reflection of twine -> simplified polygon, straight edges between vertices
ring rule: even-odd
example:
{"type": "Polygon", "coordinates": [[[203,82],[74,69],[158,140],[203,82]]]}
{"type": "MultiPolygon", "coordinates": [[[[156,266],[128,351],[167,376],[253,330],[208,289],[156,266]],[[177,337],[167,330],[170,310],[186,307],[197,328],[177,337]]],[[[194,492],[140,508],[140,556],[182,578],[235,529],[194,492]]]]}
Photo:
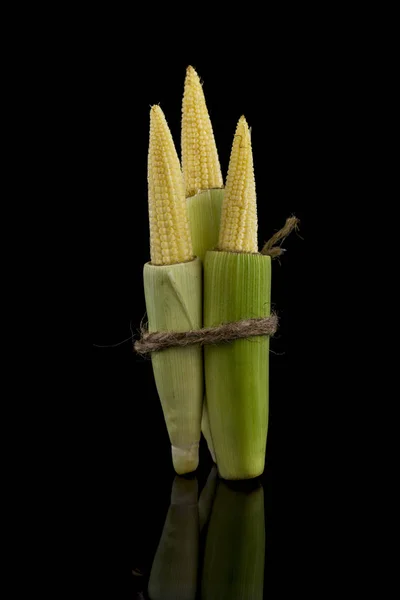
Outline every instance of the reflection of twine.
{"type": "MultiPolygon", "coordinates": [[[[218,326],[183,332],[166,331],[149,333],[146,327],[141,326],[141,338],[134,343],[134,350],[139,354],[145,354],[173,347],[183,347],[195,345],[215,344],[253,337],[255,336],[272,335],[276,332],[278,325],[278,316],[274,314],[269,317],[245,319],[235,322],[226,323],[218,326]]],[[[286,220],[284,227],[274,234],[265,244],[260,253],[269,256],[273,259],[282,255],[285,250],[279,246],[291,232],[298,229],[299,219],[293,216],[286,220]]]]}
{"type": "Polygon", "coordinates": [[[199,344],[197,345],[216,344],[256,336],[271,335],[276,332],[278,324],[278,317],[274,314],[270,317],[246,319],[217,326],[184,332],[175,332],[169,331],[148,333],[145,328],[141,328],[141,339],[135,342],[134,349],[137,353],[142,354],[158,351],[173,347],[182,347],[199,344]]]}

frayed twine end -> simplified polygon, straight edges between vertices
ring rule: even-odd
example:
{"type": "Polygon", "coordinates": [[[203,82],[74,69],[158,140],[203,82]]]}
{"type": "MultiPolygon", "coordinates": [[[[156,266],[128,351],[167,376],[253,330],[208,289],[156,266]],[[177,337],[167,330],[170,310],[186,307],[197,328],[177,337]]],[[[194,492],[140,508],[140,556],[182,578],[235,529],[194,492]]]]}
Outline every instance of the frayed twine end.
{"type": "Polygon", "coordinates": [[[284,227],[274,234],[264,245],[261,251],[261,254],[270,256],[273,259],[278,257],[282,255],[286,250],[280,246],[293,230],[298,231],[300,221],[297,217],[293,216],[286,220],[284,227]],[[279,241],[279,245],[275,245],[278,243],[279,241]]]}

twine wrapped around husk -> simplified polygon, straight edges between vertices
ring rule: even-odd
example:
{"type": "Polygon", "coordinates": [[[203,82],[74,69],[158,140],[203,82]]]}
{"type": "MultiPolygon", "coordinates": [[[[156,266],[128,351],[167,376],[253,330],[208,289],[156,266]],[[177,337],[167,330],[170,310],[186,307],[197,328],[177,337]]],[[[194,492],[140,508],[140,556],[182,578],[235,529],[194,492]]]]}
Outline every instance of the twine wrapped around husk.
{"type": "MultiPolygon", "coordinates": [[[[248,319],[223,324],[218,326],[183,332],[165,331],[148,333],[146,325],[142,324],[140,332],[142,337],[134,343],[134,349],[136,353],[143,355],[173,347],[182,347],[196,345],[216,344],[263,335],[273,335],[278,327],[278,318],[275,313],[268,317],[248,319]]],[[[280,245],[293,230],[297,230],[299,221],[298,217],[292,216],[286,220],[284,227],[275,233],[265,244],[261,250],[261,254],[269,256],[273,259],[282,255],[285,251],[280,245]]]]}
{"type": "Polygon", "coordinates": [[[173,347],[182,347],[199,344],[199,345],[214,344],[264,335],[272,335],[276,332],[278,325],[278,318],[275,313],[269,317],[246,319],[235,322],[226,323],[219,326],[184,332],[178,332],[168,331],[148,333],[146,327],[142,326],[141,331],[141,339],[134,342],[134,348],[137,353],[143,355],[173,347]]]}

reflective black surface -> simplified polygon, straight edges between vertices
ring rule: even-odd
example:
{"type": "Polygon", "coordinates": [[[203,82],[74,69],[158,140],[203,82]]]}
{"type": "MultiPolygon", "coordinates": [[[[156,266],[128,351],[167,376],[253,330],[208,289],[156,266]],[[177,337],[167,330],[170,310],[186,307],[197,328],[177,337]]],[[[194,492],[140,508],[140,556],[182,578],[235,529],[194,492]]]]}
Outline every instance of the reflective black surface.
{"type": "Polygon", "coordinates": [[[187,480],[192,496],[189,506],[171,505],[172,488],[179,487],[172,466],[170,444],[152,372],[151,361],[133,355],[128,343],[116,348],[95,350],[95,372],[96,392],[88,402],[90,406],[86,427],[89,456],[87,471],[88,485],[94,498],[88,514],[94,520],[92,537],[96,558],[92,574],[94,584],[100,594],[121,598],[149,597],[178,598],[183,588],[197,598],[235,598],[242,588],[239,580],[257,587],[255,598],[282,598],[298,589],[306,591],[315,580],[313,573],[318,546],[310,544],[312,519],[325,524],[326,516],[319,517],[320,491],[311,494],[312,486],[318,486],[322,471],[313,464],[320,460],[318,450],[310,444],[311,420],[309,425],[310,400],[302,391],[302,363],[296,363],[297,356],[270,354],[270,417],[264,474],[256,481],[233,484],[221,481],[207,484],[213,465],[204,438],[200,444],[200,458],[198,470],[187,480]],[[260,538],[254,540],[254,523],[258,523],[260,538]],[[245,560],[249,555],[253,571],[250,575],[245,560]],[[252,509],[257,513],[253,520],[247,515],[252,509]],[[247,508],[252,499],[256,508],[247,508]]]}
{"type": "MultiPolygon", "coordinates": [[[[266,523],[268,516],[267,501],[268,488],[264,477],[242,482],[227,482],[218,477],[217,468],[213,464],[206,479],[204,469],[196,475],[182,477],[176,476],[160,490],[160,497],[152,509],[158,513],[147,516],[157,525],[148,527],[153,530],[152,538],[146,549],[139,543],[140,535],[134,544],[135,557],[132,572],[132,586],[138,598],[148,598],[152,600],[194,600],[198,598],[213,600],[260,599],[264,598],[264,583],[267,560],[267,530],[266,523]]],[[[136,530],[146,534],[143,521],[136,530]]]]}
{"type": "MultiPolygon", "coordinates": [[[[199,497],[197,478],[175,477],[172,487],[171,500],[155,555],[149,573],[143,573],[143,580],[139,585],[151,600],[165,599],[172,600],[195,599],[199,593],[201,598],[263,598],[265,551],[264,498],[262,485],[259,481],[243,484],[229,484],[218,479],[216,467],[213,467],[199,497]]],[[[133,574],[136,578],[139,572],[134,569],[133,574]]]]}
{"type": "MultiPolygon", "coordinates": [[[[170,444],[152,372],[151,361],[134,355],[128,343],[116,348],[95,350],[95,393],[88,401],[90,408],[85,428],[88,447],[87,477],[93,501],[88,513],[90,520],[94,519],[92,536],[96,559],[92,572],[93,582],[99,594],[120,598],[149,598],[149,588],[154,597],[173,597],[185,587],[198,598],[234,598],[241,588],[239,582],[248,576],[245,558],[251,555],[252,581],[258,587],[255,598],[283,598],[300,590],[306,593],[316,582],[316,560],[325,560],[319,545],[311,541],[317,524],[322,536],[329,516],[321,513],[321,498],[327,495],[320,483],[323,472],[322,458],[312,430],[323,432],[323,420],[317,423],[308,416],[316,408],[304,390],[303,363],[298,361],[298,353],[270,354],[270,412],[265,469],[258,481],[239,484],[219,482],[214,493],[211,483],[207,484],[213,464],[204,439],[200,442],[200,458],[198,470],[187,480],[195,489],[189,507],[171,506],[171,495],[177,481],[172,465],[170,444]],[[246,487],[257,508],[255,522],[248,518],[246,487]],[[253,540],[253,522],[259,523],[259,534],[264,533],[265,549],[260,539],[253,540]],[[251,492],[254,483],[259,486],[260,492],[251,492]],[[260,564],[264,566],[261,579],[260,564]],[[235,497],[235,488],[241,492],[235,497]]],[[[276,348],[285,341],[283,337],[272,344],[276,348]]]]}

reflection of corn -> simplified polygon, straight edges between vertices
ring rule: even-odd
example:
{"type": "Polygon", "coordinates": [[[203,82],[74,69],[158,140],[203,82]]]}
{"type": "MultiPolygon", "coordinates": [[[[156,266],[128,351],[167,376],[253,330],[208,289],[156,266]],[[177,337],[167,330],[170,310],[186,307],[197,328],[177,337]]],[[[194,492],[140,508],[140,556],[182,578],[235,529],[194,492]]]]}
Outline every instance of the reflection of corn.
{"type": "Polygon", "coordinates": [[[255,486],[243,485],[232,487],[219,480],[208,526],[205,549],[201,588],[202,592],[201,597],[205,600],[262,600],[263,596],[264,569],[265,565],[265,525],[263,488],[260,482],[254,482],[255,486]]]}
{"type": "Polygon", "coordinates": [[[197,498],[198,488],[197,479],[187,480],[176,476],[173,483],[171,498],[171,504],[168,511],[160,541],[155,555],[149,579],[148,592],[151,600],[196,600],[199,541],[199,520],[197,498]]]}
{"type": "Polygon", "coordinates": [[[186,75],[182,108],[182,133],[181,137],[182,155],[182,167],[185,184],[186,196],[191,196],[204,189],[219,188],[223,186],[223,181],[212,127],[199,77],[193,67],[189,66],[186,75]]]}
{"type": "Polygon", "coordinates": [[[183,181],[180,165],[171,134],[164,115],[159,106],[153,106],[150,115],[150,138],[148,160],[148,184],[150,235],[150,248],[152,265],[164,265],[189,261],[193,258],[193,254],[183,181]]]}
{"type": "Polygon", "coordinates": [[[246,120],[243,115],[238,122],[232,147],[228,173],[222,207],[219,240],[219,249],[232,252],[248,252],[253,253],[257,252],[257,220],[256,195],[250,134],[246,120]]]}

